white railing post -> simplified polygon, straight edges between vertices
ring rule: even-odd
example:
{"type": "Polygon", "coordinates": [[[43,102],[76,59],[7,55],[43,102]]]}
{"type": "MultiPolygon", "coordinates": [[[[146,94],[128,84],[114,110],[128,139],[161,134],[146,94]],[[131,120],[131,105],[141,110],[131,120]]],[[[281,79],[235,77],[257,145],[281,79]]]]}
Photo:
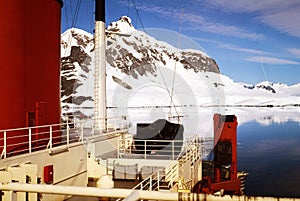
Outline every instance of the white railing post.
{"type": "Polygon", "coordinates": [[[4,159],[6,159],[7,153],[7,135],[5,130],[4,132],[4,143],[3,152],[1,153],[4,153],[4,159]]]}
{"type": "Polygon", "coordinates": [[[131,146],[132,140],[131,143],[130,141],[128,145],[129,147],[129,152],[131,155],[132,149],[131,151],[132,147],[132,144],[131,146]]]}
{"type": "Polygon", "coordinates": [[[144,159],[146,159],[147,148],[146,147],[147,141],[145,139],[144,144],[144,159]]]}
{"type": "Polygon", "coordinates": [[[33,152],[32,151],[32,139],[31,132],[31,128],[29,128],[29,153],[33,152]]]}
{"type": "Polygon", "coordinates": [[[70,129],[68,119],[67,122],[67,137],[66,135],[67,139],[67,147],[69,144],[69,131],[70,129]]]}
{"type": "Polygon", "coordinates": [[[104,123],[103,123],[105,126],[106,133],[108,133],[108,124],[107,126],[108,122],[108,118],[105,118],[104,121],[104,123]]]}
{"type": "Polygon", "coordinates": [[[149,183],[150,181],[150,186],[149,187],[151,192],[152,190],[152,177],[151,175],[150,179],[149,183]]]}
{"type": "Polygon", "coordinates": [[[120,158],[120,149],[122,145],[122,139],[121,139],[119,140],[118,141],[118,145],[117,154],[117,158],[120,158]]]}
{"type": "Polygon", "coordinates": [[[172,141],[172,160],[174,160],[174,141],[172,141]]]}
{"type": "Polygon", "coordinates": [[[157,188],[159,192],[160,189],[160,172],[159,174],[160,170],[158,170],[157,173],[157,178],[158,176],[157,181],[157,188]]]}
{"type": "Polygon", "coordinates": [[[83,141],[83,137],[84,127],[83,119],[81,125],[80,141],[83,141]]]}
{"type": "Polygon", "coordinates": [[[17,192],[15,191],[10,191],[10,201],[17,201],[17,192]]]}
{"type": "Polygon", "coordinates": [[[50,134],[50,138],[49,141],[50,145],[50,149],[52,149],[52,126],[50,126],[50,132],[49,130],[50,134]]]}

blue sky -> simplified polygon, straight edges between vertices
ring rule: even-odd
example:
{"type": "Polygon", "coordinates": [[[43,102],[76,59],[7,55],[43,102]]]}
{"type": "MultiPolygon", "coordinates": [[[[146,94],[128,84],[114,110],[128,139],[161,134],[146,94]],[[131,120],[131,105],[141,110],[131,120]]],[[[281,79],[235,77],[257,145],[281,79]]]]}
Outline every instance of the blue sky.
{"type": "MultiPolygon", "coordinates": [[[[113,0],[106,0],[106,20],[107,26],[110,22],[118,20],[121,16],[126,15],[130,17],[135,28],[142,30],[144,29],[146,33],[153,35],[152,30],[171,30],[168,32],[160,32],[160,34],[154,36],[162,40],[170,37],[163,33],[172,33],[186,37],[192,40],[211,57],[215,59],[219,66],[222,74],[229,76],[236,82],[243,82],[251,84],[255,84],[262,81],[281,82],[289,85],[300,83],[300,0],[290,0],[286,1],[278,0],[230,0],[226,1],[222,0],[113,0]]],[[[93,31],[93,9],[94,5],[93,0],[64,0],[62,27],[62,32],[73,26],[80,28],[92,33],[93,31]],[[76,8],[77,2],[81,2],[81,7],[76,21],[73,21],[76,8]]],[[[185,42],[178,43],[178,40],[173,41],[175,47],[183,47],[185,42]]]]}

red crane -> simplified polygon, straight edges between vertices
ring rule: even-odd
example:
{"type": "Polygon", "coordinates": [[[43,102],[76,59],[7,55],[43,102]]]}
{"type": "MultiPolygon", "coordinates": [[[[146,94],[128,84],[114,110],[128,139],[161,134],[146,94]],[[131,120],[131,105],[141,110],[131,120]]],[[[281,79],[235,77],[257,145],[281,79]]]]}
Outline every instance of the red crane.
{"type": "Polygon", "coordinates": [[[202,180],[197,183],[194,188],[194,192],[198,193],[213,194],[217,192],[221,191],[225,194],[236,195],[241,195],[241,181],[237,175],[237,131],[237,119],[235,115],[228,115],[214,114],[214,158],[212,163],[208,161],[209,165],[202,165],[207,170],[203,170],[204,175],[202,180]]]}

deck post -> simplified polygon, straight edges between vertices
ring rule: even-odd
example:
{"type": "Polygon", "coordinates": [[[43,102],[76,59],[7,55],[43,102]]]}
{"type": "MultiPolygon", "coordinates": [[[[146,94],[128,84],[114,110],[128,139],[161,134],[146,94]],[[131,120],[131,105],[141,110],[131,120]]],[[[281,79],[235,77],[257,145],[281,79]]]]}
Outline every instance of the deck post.
{"type": "Polygon", "coordinates": [[[50,135],[49,143],[50,145],[50,149],[52,149],[52,127],[51,125],[49,129],[50,135]]]}
{"type": "Polygon", "coordinates": [[[4,159],[6,159],[7,153],[7,134],[5,130],[4,133],[4,145],[2,153],[2,156],[4,152],[4,159]]]}
{"type": "Polygon", "coordinates": [[[146,157],[147,150],[146,146],[147,142],[145,139],[144,144],[144,159],[146,159],[147,155],[146,157]]]}
{"type": "Polygon", "coordinates": [[[172,141],[172,160],[174,160],[174,141],[172,141]]]}
{"type": "Polygon", "coordinates": [[[29,128],[29,153],[31,153],[32,149],[32,139],[31,132],[31,128],[29,128]]]}

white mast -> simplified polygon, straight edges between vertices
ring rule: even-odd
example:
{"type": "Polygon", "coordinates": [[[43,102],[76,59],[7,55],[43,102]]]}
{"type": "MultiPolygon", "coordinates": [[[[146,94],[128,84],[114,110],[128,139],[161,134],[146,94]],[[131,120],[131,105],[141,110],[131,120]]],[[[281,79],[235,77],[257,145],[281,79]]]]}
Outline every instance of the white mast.
{"type": "Polygon", "coordinates": [[[107,116],[106,107],[106,52],[105,54],[106,49],[105,32],[105,0],[95,0],[95,32],[94,36],[95,44],[95,65],[94,69],[95,73],[94,90],[94,110],[95,126],[96,130],[106,130],[106,114],[107,116]]]}

